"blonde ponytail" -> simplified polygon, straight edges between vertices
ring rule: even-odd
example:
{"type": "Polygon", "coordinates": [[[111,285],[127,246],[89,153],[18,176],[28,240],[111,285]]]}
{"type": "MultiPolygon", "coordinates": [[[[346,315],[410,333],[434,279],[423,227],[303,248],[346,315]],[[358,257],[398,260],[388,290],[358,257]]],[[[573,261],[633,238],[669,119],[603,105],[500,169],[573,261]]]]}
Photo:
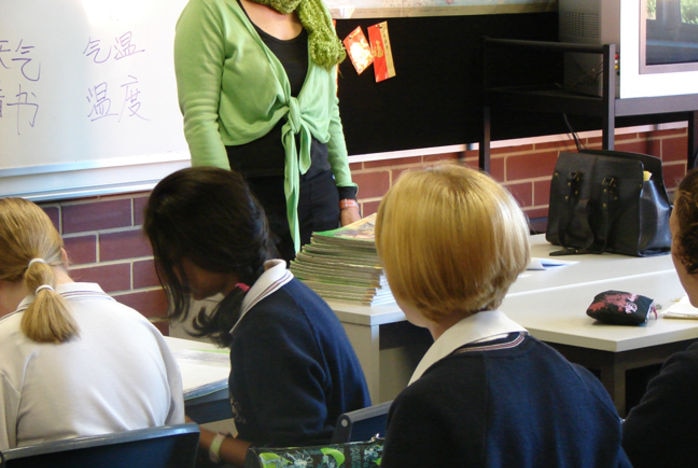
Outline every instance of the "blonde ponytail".
{"type": "Polygon", "coordinates": [[[55,280],[53,269],[48,263],[42,262],[29,263],[24,278],[25,283],[29,290],[34,292],[35,298],[24,311],[21,321],[21,329],[26,336],[34,341],[42,343],[59,343],[66,342],[78,334],[78,328],[64,299],[54,288],[55,280]]]}
{"type": "Polygon", "coordinates": [[[10,197],[0,199],[0,279],[15,283],[23,282],[26,289],[34,294],[34,299],[23,312],[21,322],[21,330],[29,338],[40,343],[61,343],[69,340],[78,334],[78,328],[64,298],[55,291],[56,283],[54,268],[63,265],[62,255],[63,241],[48,215],[35,203],[22,198],[10,197]]]}

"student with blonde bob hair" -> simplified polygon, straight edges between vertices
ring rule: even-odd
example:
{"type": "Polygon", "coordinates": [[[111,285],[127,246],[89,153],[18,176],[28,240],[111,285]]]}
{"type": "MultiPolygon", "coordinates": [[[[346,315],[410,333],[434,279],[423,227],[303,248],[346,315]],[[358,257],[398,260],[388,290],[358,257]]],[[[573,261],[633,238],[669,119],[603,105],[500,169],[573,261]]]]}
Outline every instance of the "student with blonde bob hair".
{"type": "Polygon", "coordinates": [[[108,433],[185,422],[182,384],[178,366],[159,331],[143,315],[108,296],[97,284],[74,282],[68,274],[68,260],[62,239],[48,215],[36,204],[21,198],[0,198],[0,450],[78,436],[108,433]]]}
{"type": "Polygon", "coordinates": [[[419,363],[406,389],[395,398],[390,410],[382,464],[386,468],[409,466],[488,466],[549,467],[630,466],[621,447],[620,419],[606,390],[588,370],[571,363],[547,345],[528,335],[527,331],[498,310],[509,288],[529,262],[529,231],[526,218],[510,193],[486,174],[462,166],[446,165],[404,173],[382,200],[378,212],[375,231],[377,249],[395,299],[411,323],[428,329],[435,341],[419,363]]]}
{"type": "Polygon", "coordinates": [[[380,228],[376,234],[376,241],[394,294],[418,306],[424,317],[435,322],[446,316],[458,315],[464,317],[480,310],[496,309],[500,305],[509,286],[526,267],[529,261],[529,231],[526,219],[513,198],[491,179],[457,166],[447,166],[433,170],[407,173],[397,188],[388,192],[383,201],[384,209],[378,213],[380,228]],[[409,185],[409,190],[399,189],[404,185],[409,185]],[[468,274],[464,274],[463,266],[467,265],[468,274]]]}

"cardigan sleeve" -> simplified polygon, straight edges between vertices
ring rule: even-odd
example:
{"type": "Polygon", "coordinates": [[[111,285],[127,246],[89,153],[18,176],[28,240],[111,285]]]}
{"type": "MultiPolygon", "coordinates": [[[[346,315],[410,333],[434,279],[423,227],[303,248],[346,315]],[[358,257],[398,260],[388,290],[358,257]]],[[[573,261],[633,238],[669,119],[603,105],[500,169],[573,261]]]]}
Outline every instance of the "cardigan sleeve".
{"type": "MultiPolygon", "coordinates": [[[[331,107],[330,114],[329,132],[330,136],[328,143],[328,157],[336,183],[337,187],[354,187],[358,186],[352,180],[348,159],[348,153],[341,119],[339,109],[339,101],[337,95],[337,90],[336,85],[331,87],[333,94],[329,98],[329,102],[331,107]]],[[[335,67],[331,75],[334,83],[336,83],[337,77],[337,67],[335,67]]]]}
{"type": "Polygon", "coordinates": [[[220,167],[226,169],[230,168],[225,148],[219,133],[218,114],[225,49],[222,18],[214,6],[207,1],[190,1],[185,7],[176,25],[174,48],[174,58],[179,104],[183,115],[185,136],[188,143],[193,165],[198,166],[204,165],[220,167]]]}

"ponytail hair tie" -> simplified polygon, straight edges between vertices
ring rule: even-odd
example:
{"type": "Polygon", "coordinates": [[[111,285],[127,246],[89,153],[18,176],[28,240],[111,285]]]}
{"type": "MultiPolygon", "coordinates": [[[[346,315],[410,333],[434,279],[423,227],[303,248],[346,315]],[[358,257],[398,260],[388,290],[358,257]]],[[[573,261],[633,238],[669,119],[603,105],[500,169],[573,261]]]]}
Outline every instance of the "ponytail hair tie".
{"type": "Polygon", "coordinates": [[[55,290],[51,285],[47,284],[41,284],[43,285],[38,286],[35,291],[35,295],[37,294],[42,290],[46,290],[55,291],[55,290]]]}
{"type": "Polygon", "coordinates": [[[36,258],[32,258],[28,263],[27,268],[31,267],[34,263],[40,263],[47,264],[47,262],[42,258],[38,258],[38,257],[36,258]]]}
{"type": "Polygon", "coordinates": [[[250,288],[250,286],[244,283],[240,282],[239,282],[235,284],[235,287],[241,290],[246,293],[250,288]]]}

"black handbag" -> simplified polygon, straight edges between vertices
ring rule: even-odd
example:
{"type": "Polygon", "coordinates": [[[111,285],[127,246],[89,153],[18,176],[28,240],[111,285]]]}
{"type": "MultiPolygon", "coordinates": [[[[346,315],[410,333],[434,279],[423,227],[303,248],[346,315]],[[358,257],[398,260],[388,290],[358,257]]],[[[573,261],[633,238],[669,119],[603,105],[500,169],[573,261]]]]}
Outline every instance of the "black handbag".
{"type": "Polygon", "coordinates": [[[669,252],[671,241],[669,219],[672,207],[663,180],[661,160],[653,156],[641,154],[600,150],[583,150],[577,153],[560,152],[551,181],[549,211],[546,240],[551,243],[565,248],[550,255],[610,252],[635,256],[645,256],[669,252]]]}

